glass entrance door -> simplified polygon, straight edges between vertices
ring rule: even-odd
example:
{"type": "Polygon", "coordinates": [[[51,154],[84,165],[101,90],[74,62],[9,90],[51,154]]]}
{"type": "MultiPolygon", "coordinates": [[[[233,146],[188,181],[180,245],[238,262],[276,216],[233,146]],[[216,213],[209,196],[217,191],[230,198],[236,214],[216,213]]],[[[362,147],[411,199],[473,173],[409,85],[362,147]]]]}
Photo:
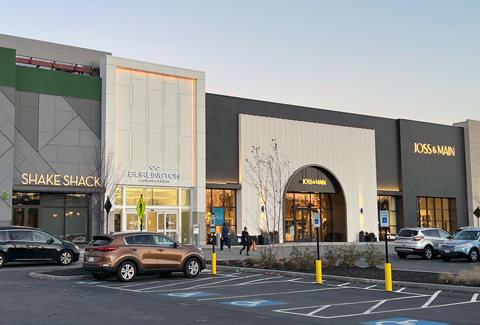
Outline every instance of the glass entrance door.
{"type": "Polygon", "coordinates": [[[311,241],[315,238],[312,232],[312,218],[310,209],[295,209],[295,241],[311,241]]]}
{"type": "Polygon", "coordinates": [[[178,233],[178,216],[177,212],[165,211],[160,211],[162,212],[157,212],[157,219],[158,221],[157,226],[158,224],[157,232],[160,233],[164,234],[172,238],[175,238],[178,233]]]}
{"type": "Polygon", "coordinates": [[[12,226],[25,226],[29,227],[38,228],[39,226],[39,207],[15,207],[14,205],[13,209],[12,218],[12,226]]]}

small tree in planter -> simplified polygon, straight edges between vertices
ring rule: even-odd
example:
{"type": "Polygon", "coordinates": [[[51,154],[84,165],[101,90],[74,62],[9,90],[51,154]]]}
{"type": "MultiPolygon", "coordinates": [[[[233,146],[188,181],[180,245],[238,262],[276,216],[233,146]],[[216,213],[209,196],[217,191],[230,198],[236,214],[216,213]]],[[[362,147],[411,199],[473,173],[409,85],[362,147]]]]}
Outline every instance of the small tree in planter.
{"type": "Polygon", "coordinates": [[[365,232],[363,230],[359,232],[359,242],[365,242],[366,240],[365,232]]]}

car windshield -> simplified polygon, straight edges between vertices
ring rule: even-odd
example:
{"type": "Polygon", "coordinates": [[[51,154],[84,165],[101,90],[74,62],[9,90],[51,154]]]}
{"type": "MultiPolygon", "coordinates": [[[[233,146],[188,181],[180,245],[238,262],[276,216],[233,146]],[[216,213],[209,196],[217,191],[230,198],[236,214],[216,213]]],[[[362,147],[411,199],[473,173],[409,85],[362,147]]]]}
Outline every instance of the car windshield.
{"type": "Polygon", "coordinates": [[[417,230],[409,229],[402,229],[397,235],[397,237],[412,237],[417,235],[418,233],[418,231],[417,230]]]}
{"type": "Polygon", "coordinates": [[[461,240],[474,240],[478,239],[479,235],[480,235],[480,231],[473,231],[467,230],[463,230],[454,235],[454,239],[461,240]]]}

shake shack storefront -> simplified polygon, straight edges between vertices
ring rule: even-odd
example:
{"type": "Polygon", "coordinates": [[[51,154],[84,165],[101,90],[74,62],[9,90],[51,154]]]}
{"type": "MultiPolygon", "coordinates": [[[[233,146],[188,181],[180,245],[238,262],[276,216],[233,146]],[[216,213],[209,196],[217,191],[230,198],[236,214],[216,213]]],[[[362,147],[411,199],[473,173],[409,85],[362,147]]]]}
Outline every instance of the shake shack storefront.
{"type": "Polygon", "coordinates": [[[334,176],[327,170],[318,166],[310,166],[301,169],[294,173],[287,184],[285,204],[285,241],[289,242],[294,241],[316,241],[317,232],[313,225],[313,213],[320,213],[321,225],[318,232],[320,241],[344,241],[346,237],[346,228],[345,199],[340,185],[334,176]]]}

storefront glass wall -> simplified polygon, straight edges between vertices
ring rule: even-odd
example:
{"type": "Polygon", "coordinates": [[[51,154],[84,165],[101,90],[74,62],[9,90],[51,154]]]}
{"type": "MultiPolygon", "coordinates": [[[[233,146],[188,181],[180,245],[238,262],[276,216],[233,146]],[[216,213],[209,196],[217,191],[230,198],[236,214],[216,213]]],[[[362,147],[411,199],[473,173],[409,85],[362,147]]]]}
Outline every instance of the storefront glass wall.
{"type": "MultiPolygon", "coordinates": [[[[397,201],[397,197],[391,196],[377,196],[378,214],[379,225],[380,223],[380,210],[389,210],[389,218],[390,226],[388,230],[389,234],[397,234],[398,230],[398,220],[397,201]]],[[[383,228],[379,228],[380,240],[383,240],[384,232],[383,228]]]]}
{"type": "MultiPolygon", "coordinates": [[[[235,199],[236,191],[228,189],[206,189],[206,224],[207,244],[211,244],[211,240],[212,236],[210,230],[211,215],[213,208],[223,208],[224,221],[226,225],[231,229],[229,230],[237,233],[236,224],[236,208],[235,199]]],[[[220,233],[222,228],[222,224],[217,224],[216,231],[218,233],[220,233]]]]}
{"type": "Polygon", "coordinates": [[[115,202],[117,206],[115,208],[115,231],[120,231],[124,230],[131,231],[149,231],[164,234],[185,244],[191,244],[191,229],[190,190],[186,189],[163,189],[135,188],[126,187],[115,189],[115,202]],[[145,211],[143,216],[140,221],[136,209],[141,194],[145,205],[145,211]]]}
{"type": "Polygon", "coordinates": [[[43,193],[14,193],[13,200],[12,225],[25,226],[40,228],[62,239],[75,242],[84,242],[88,240],[88,222],[89,214],[88,205],[89,199],[87,195],[83,194],[43,193]]]}
{"type": "Polygon", "coordinates": [[[457,228],[456,205],[456,199],[445,198],[417,197],[417,214],[418,226],[427,227],[436,227],[447,231],[453,233],[457,228]]]}

